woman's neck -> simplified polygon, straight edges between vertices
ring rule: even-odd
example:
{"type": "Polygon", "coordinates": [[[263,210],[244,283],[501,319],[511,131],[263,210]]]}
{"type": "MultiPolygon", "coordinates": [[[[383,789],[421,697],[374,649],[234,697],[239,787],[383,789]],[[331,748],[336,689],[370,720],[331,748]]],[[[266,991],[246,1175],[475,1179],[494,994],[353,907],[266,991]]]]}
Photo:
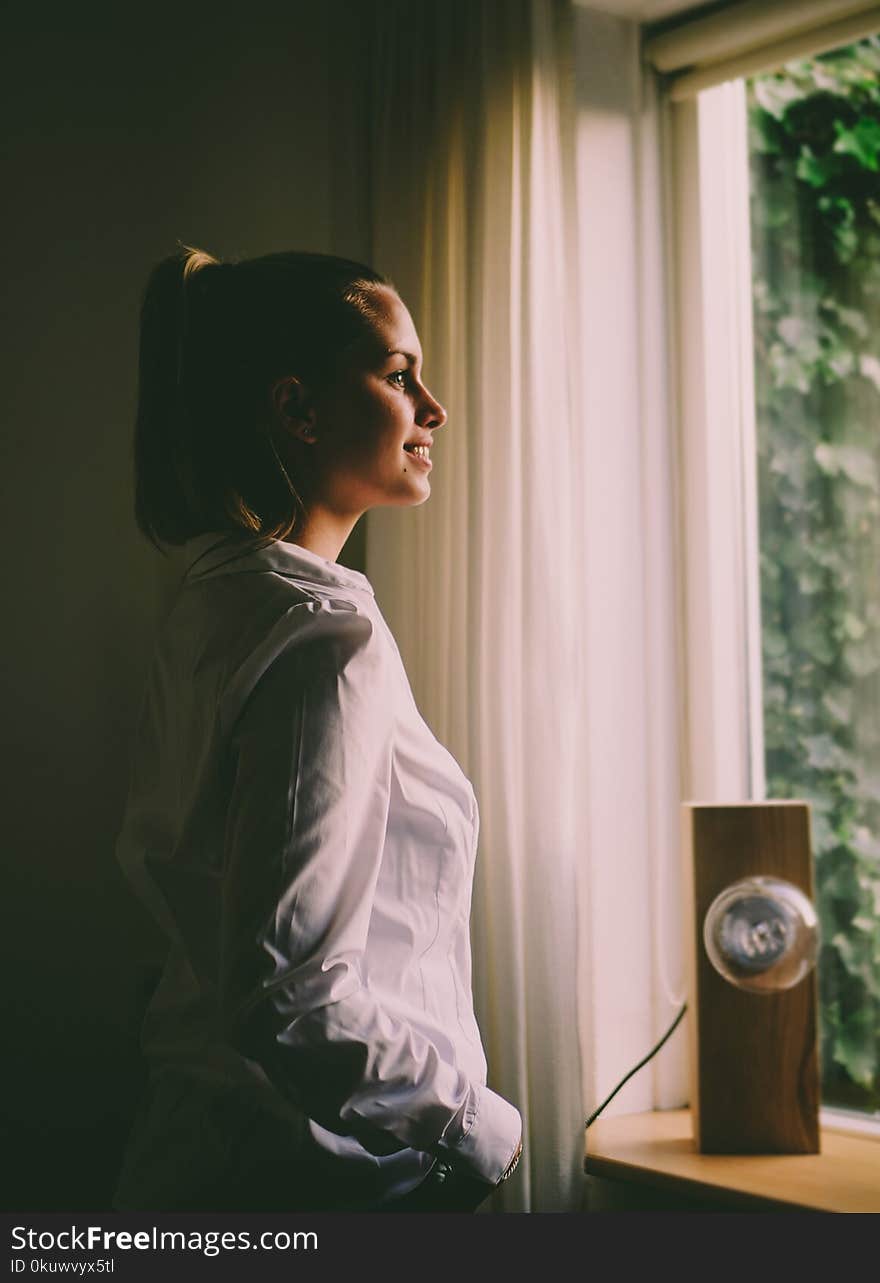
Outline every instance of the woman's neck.
{"type": "Polygon", "coordinates": [[[303,547],[319,556],[331,561],[336,561],[361,514],[353,516],[342,516],[320,507],[313,507],[308,512],[305,521],[295,534],[287,537],[284,541],[303,547]]]}

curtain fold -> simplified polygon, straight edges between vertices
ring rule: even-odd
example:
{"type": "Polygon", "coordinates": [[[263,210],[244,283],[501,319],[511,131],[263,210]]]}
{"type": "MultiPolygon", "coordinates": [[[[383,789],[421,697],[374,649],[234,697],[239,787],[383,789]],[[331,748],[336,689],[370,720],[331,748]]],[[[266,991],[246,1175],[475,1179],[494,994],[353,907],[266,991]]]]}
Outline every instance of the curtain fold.
{"type": "Polygon", "coordinates": [[[376,5],[370,65],[372,263],[392,277],[420,329],[427,382],[448,409],[448,424],[436,433],[430,501],[410,511],[372,510],[367,520],[367,570],[403,654],[422,714],[473,780],[480,804],[481,832],[472,914],[475,996],[493,1087],[518,1105],[525,1122],[525,1152],[519,1174],[493,1197],[494,1210],[569,1211],[582,1207],[584,1114],[577,978],[582,963],[578,927],[586,790],[583,630],[584,532],[581,482],[585,460],[580,404],[580,354],[575,184],[572,172],[573,86],[572,9],[561,0],[384,0],[376,5]]]}

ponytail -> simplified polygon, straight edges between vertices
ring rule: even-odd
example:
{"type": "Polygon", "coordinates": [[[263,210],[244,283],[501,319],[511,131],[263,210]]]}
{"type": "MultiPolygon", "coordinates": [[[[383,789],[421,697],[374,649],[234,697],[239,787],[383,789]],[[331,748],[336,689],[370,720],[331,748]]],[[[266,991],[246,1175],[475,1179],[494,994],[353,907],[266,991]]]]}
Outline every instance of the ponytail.
{"type": "Polygon", "coordinates": [[[159,262],[149,276],[140,312],[139,381],[134,440],[135,516],[139,529],[155,546],[181,544],[198,533],[226,529],[246,532],[260,538],[283,538],[304,521],[305,504],[268,431],[268,390],[274,380],[289,373],[321,379],[329,376],[341,351],[369,327],[376,287],[391,283],[364,264],[321,254],[285,253],[226,263],[201,250],[182,245],[179,252],[159,262]]]}
{"type": "Polygon", "coordinates": [[[134,444],[135,470],[135,517],[139,528],[158,548],[160,540],[172,544],[186,540],[193,497],[182,447],[187,435],[183,379],[187,325],[186,284],[195,273],[219,262],[205,252],[181,245],[181,252],[162,260],[149,275],[140,313],[139,378],[134,444]]]}

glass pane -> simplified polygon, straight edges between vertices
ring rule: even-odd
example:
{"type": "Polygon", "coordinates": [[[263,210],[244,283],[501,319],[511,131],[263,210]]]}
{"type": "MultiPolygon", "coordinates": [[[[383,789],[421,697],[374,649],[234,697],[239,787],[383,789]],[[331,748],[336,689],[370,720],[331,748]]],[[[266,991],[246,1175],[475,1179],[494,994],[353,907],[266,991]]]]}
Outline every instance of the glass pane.
{"type": "Polygon", "coordinates": [[[763,679],[767,796],[803,798],[812,802],[817,891],[822,937],[819,973],[823,1103],[874,1113],[880,1108],[880,549],[880,39],[874,38],[748,81],[763,655],[763,679]]]}

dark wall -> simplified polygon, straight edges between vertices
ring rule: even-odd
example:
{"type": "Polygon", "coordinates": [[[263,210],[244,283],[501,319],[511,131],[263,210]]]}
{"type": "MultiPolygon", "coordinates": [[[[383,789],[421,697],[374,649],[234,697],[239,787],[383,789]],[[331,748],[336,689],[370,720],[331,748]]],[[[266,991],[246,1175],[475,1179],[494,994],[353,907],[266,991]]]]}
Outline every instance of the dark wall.
{"type": "MultiPolygon", "coordinates": [[[[126,792],[130,740],[155,623],[169,584],[160,558],[138,535],[133,524],[130,449],[139,296],[150,266],[182,240],[224,255],[251,255],[289,247],[368,255],[361,74],[365,5],[254,1],[244,6],[59,4],[7,7],[3,32],[6,218],[3,496],[5,576],[3,677],[8,769],[4,770],[4,1020],[3,1149],[12,1188],[3,1193],[6,1209],[104,1209],[141,1079],[136,1037],[144,1000],[164,950],[115,866],[113,848],[126,792]]],[[[345,555],[355,565],[362,557],[357,535],[345,555]]]]}

